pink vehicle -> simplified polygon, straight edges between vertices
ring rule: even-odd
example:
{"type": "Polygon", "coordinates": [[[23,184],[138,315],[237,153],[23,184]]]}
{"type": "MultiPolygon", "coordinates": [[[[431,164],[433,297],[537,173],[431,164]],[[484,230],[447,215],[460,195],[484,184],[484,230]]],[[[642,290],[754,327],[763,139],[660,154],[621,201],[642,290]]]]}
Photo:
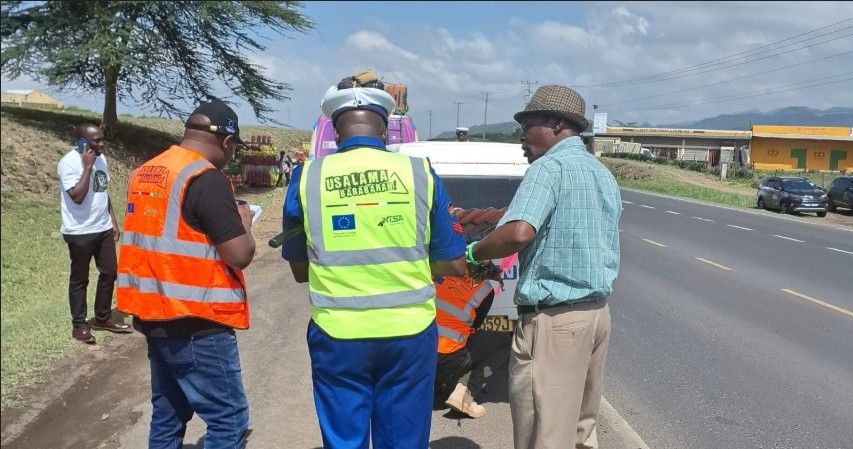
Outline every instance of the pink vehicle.
{"type": "MultiPolygon", "coordinates": [[[[308,159],[311,160],[334,153],[337,149],[333,125],[330,119],[322,114],[314,126],[311,139],[308,159]]],[[[416,128],[410,116],[396,114],[389,116],[387,145],[395,144],[415,142],[419,140],[416,128]]]]}

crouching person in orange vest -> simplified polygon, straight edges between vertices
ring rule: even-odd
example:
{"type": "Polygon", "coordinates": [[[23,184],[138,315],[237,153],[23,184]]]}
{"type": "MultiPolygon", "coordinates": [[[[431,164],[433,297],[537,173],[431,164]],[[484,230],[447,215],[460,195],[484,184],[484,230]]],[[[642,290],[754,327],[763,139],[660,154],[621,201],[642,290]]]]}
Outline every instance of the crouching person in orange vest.
{"type": "Polygon", "coordinates": [[[486,413],[486,409],[475,401],[467,386],[468,376],[472,368],[472,358],[468,345],[468,339],[484,321],[492,304],[495,292],[488,279],[499,279],[501,271],[493,265],[486,267],[475,267],[469,264],[469,269],[464,277],[433,277],[436,290],[436,321],[439,333],[435,391],[436,399],[443,400],[446,405],[473,418],[480,418],[486,413]]]}
{"type": "Polygon", "coordinates": [[[187,119],[182,141],[145,163],[130,175],[124,229],[118,265],[117,308],[134,316],[133,327],[146,336],[151,370],[152,412],[148,448],[180,448],[188,422],[195,413],[206,423],[205,447],[243,448],[248,427],[248,405],[243,387],[235,329],[249,328],[249,315],[245,280],[242,272],[252,261],[256,245],[250,231],[252,213],[246,204],[237,205],[230,182],[220,170],[231,160],[240,142],[237,115],[221,101],[201,104],[187,119]]]}

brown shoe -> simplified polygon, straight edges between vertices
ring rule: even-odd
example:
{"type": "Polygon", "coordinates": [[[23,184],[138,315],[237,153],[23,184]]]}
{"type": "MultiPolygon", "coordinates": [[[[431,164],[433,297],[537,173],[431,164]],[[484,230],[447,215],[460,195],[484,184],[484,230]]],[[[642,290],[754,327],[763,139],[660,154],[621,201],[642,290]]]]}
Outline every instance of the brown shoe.
{"type": "Polygon", "coordinates": [[[72,331],[72,337],[77,340],[86,343],[91,344],[95,344],[96,340],[94,336],[91,333],[87,325],[83,324],[74,324],[72,331]]]}
{"type": "Polygon", "coordinates": [[[94,320],[92,326],[92,330],[102,330],[109,331],[115,333],[130,333],[133,331],[130,325],[116,322],[114,319],[111,318],[105,321],[94,320]]]}

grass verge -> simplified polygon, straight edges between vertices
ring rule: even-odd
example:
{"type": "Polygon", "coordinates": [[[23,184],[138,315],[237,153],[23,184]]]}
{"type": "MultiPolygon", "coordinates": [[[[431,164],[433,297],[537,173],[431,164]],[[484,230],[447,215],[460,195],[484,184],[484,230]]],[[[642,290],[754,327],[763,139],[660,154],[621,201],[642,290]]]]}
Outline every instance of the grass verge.
{"type": "Polygon", "coordinates": [[[721,191],[716,189],[694,185],[687,184],[678,181],[665,179],[650,179],[648,180],[619,180],[618,184],[622,187],[659,193],[677,197],[687,198],[733,206],[751,208],[755,206],[755,200],[752,196],[741,194],[721,191]]]}

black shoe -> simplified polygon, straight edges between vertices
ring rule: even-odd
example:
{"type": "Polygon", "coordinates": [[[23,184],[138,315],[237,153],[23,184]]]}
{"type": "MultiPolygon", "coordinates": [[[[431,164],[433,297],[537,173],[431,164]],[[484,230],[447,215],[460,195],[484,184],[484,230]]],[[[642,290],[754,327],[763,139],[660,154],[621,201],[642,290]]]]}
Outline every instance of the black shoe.
{"type": "Polygon", "coordinates": [[[109,331],[115,333],[129,333],[134,332],[129,324],[119,323],[111,318],[105,321],[94,320],[92,325],[92,329],[97,330],[102,330],[109,331]]]}
{"type": "Polygon", "coordinates": [[[72,331],[72,337],[77,340],[86,343],[90,344],[94,344],[96,341],[95,337],[92,335],[87,325],[83,324],[74,324],[72,331]]]}

